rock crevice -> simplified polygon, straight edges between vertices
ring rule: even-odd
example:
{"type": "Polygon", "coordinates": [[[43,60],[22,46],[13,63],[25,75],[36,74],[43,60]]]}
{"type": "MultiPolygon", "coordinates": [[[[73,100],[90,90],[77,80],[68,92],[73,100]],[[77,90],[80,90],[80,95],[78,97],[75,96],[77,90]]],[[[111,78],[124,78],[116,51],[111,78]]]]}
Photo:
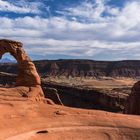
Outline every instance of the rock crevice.
{"type": "Polygon", "coordinates": [[[126,114],[140,115],[140,81],[135,84],[134,85],[132,89],[131,93],[127,100],[125,111],[126,114]]]}

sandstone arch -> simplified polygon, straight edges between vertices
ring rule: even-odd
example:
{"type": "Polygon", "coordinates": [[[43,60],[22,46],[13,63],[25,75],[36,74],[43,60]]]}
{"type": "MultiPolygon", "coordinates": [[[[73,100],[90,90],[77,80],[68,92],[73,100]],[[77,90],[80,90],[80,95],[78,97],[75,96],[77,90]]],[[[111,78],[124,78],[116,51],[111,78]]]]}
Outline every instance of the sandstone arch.
{"type": "Polygon", "coordinates": [[[29,88],[28,93],[27,91],[24,95],[26,94],[26,96],[36,100],[41,100],[45,97],[44,96],[41,86],[40,87],[41,82],[40,78],[36,70],[35,66],[30,58],[28,57],[23,48],[23,44],[20,42],[9,40],[4,39],[0,40],[0,60],[5,53],[9,53],[17,60],[18,66],[18,76],[16,82],[16,87],[20,88],[21,87],[25,87],[29,88]]]}
{"type": "Polygon", "coordinates": [[[14,41],[8,40],[0,40],[0,58],[1,58],[3,54],[8,53],[9,53],[16,59],[18,63],[18,67],[19,71],[18,76],[16,83],[17,86],[29,86],[40,85],[41,81],[40,83],[40,78],[33,63],[30,58],[29,58],[25,52],[22,47],[23,46],[22,43],[14,41]]]}

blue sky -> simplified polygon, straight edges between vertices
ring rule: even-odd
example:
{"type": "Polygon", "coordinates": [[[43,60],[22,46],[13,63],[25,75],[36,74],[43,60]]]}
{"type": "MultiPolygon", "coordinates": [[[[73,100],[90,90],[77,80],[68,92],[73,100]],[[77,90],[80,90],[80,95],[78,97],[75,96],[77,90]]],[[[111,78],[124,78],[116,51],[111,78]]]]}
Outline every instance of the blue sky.
{"type": "Polygon", "coordinates": [[[113,60],[140,59],[140,16],[140,0],[13,0],[0,0],[0,38],[4,38],[16,40],[20,41],[24,43],[24,47],[27,53],[34,59],[83,59],[106,60],[113,60]]]}

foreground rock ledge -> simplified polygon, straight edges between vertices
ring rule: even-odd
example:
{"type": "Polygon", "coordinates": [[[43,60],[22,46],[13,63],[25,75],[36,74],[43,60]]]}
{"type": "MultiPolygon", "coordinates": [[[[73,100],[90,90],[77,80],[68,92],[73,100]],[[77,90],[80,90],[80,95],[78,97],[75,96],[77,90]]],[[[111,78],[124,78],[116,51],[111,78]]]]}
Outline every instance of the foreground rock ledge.
{"type": "MultiPolygon", "coordinates": [[[[20,91],[20,95],[24,97],[28,97],[32,100],[37,101],[43,101],[44,99],[44,95],[41,86],[40,87],[41,82],[40,78],[36,70],[35,66],[30,58],[28,57],[23,48],[23,44],[20,42],[9,40],[4,39],[0,40],[0,60],[5,53],[9,53],[17,60],[18,66],[18,76],[16,80],[16,90],[18,86],[18,88],[17,92],[18,92],[20,91]]],[[[13,92],[11,91],[15,91],[12,93],[15,94],[16,93],[14,88],[12,89],[4,89],[3,87],[2,91],[6,91],[3,93],[7,94],[5,93],[9,94],[13,92]]]]}

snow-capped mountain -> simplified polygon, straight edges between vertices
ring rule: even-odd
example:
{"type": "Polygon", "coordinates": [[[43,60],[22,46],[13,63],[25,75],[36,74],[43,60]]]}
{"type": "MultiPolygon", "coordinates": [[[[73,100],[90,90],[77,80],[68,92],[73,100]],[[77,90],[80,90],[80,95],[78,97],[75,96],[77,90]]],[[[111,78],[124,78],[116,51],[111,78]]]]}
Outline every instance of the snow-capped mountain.
{"type": "Polygon", "coordinates": [[[16,61],[12,59],[6,58],[2,58],[0,61],[0,63],[16,63],[16,61]]]}

